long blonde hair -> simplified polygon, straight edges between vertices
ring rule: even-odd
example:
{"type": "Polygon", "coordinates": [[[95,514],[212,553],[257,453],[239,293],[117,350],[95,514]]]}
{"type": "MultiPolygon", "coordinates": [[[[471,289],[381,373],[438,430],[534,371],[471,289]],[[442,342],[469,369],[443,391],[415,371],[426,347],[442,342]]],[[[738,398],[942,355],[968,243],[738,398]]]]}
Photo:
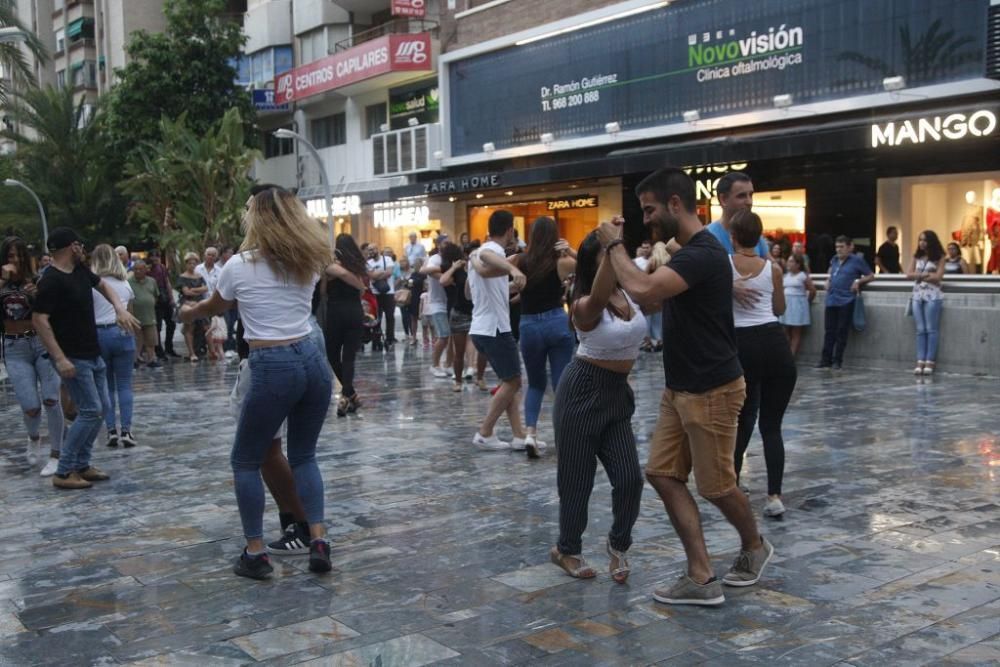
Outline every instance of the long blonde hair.
{"type": "Polygon", "coordinates": [[[127,276],[126,269],[112,247],[107,244],[100,244],[95,247],[91,253],[91,270],[97,275],[101,277],[112,277],[122,281],[127,281],[127,276]]]}
{"type": "Polygon", "coordinates": [[[306,208],[295,195],[276,187],[261,191],[252,197],[242,225],[245,236],[240,250],[251,252],[255,259],[258,252],[276,274],[301,285],[309,284],[334,260],[321,225],[308,214],[306,208]]]}

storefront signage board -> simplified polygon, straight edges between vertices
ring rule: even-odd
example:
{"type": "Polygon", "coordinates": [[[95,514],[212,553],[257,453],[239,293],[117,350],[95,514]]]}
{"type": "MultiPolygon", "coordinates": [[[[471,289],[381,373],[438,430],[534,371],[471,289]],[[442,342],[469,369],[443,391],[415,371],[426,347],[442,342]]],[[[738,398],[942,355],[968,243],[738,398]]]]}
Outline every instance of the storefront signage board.
{"type": "Polygon", "coordinates": [[[547,209],[550,211],[556,211],[574,209],[593,208],[597,208],[599,200],[598,196],[589,194],[576,197],[552,199],[547,200],[547,209]]]}
{"type": "Polygon", "coordinates": [[[410,72],[431,71],[432,65],[430,33],[387,35],[361,44],[355,47],[294,69],[275,78],[275,103],[284,104],[333,90],[387,73],[405,71],[410,72]]]}
{"type": "Polygon", "coordinates": [[[483,189],[500,187],[502,183],[501,174],[495,173],[433,181],[423,184],[424,194],[444,194],[460,192],[465,192],[483,189]]]}
{"type": "Polygon", "coordinates": [[[697,111],[701,120],[775,108],[775,96],[790,95],[793,104],[807,104],[883,92],[883,78],[903,75],[907,88],[983,77],[988,0],[758,0],[749,3],[726,0],[691,0],[555,36],[451,62],[448,66],[452,156],[478,154],[485,143],[493,143],[498,150],[539,143],[543,132],[559,138],[603,135],[606,123],[617,122],[623,131],[680,123],[686,111],[697,111]]]}
{"type": "Polygon", "coordinates": [[[391,13],[393,16],[414,17],[421,18],[425,17],[426,11],[426,0],[392,0],[391,7],[391,13]]]}
{"type": "Polygon", "coordinates": [[[252,91],[252,98],[255,109],[260,113],[288,111],[290,108],[289,104],[276,104],[274,100],[274,91],[270,89],[256,89],[252,91]]]}
{"type": "Polygon", "coordinates": [[[988,137],[996,132],[998,124],[997,115],[993,110],[979,109],[965,113],[959,112],[942,115],[909,117],[890,122],[871,125],[871,148],[895,147],[928,143],[954,141],[970,138],[988,137]]]}
{"type": "Polygon", "coordinates": [[[391,129],[402,129],[408,126],[409,118],[416,118],[419,124],[435,123],[439,121],[439,96],[437,80],[415,86],[410,86],[389,90],[389,120],[391,129]]]}

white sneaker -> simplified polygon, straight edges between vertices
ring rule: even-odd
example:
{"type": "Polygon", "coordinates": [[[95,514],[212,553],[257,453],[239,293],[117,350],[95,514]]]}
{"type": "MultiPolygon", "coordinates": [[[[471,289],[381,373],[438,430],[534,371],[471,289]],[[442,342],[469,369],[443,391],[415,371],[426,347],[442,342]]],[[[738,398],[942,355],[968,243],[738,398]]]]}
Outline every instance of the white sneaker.
{"type": "Polygon", "coordinates": [[[471,367],[467,367],[464,371],[463,376],[464,379],[470,379],[474,378],[475,374],[475,370],[471,367]]]}
{"type": "Polygon", "coordinates": [[[437,378],[447,378],[451,377],[451,373],[441,368],[433,365],[430,369],[432,375],[437,378]]]}
{"type": "Polygon", "coordinates": [[[473,444],[481,449],[493,451],[509,451],[511,448],[511,444],[501,440],[494,434],[489,437],[485,437],[477,432],[473,439],[473,444]]]}
{"type": "Polygon", "coordinates": [[[50,477],[57,471],[59,459],[55,458],[49,457],[47,462],[40,472],[40,476],[45,477],[50,477]]]}
{"type": "Polygon", "coordinates": [[[26,454],[27,461],[30,466],[36,465],[38,461],[37,453],[36,450],[40,444],[40,440],[36,441],[29,438],[27,441],[26,454]]]}
{"type": "Polygon", "coordinates": [[[524,438],[520,438],[516,437],[512,438],[510,445],[510,449],[514,451],[525,451],[528,441],[531,436],[527,436],[524,438]]]}
{"type": "Polygon", "coordinates": [[[766,502],[763,511],[763,515],[770,517],[776,517],[781,515],[785,512],[785,508],[780,498],[770,497],[766,502]]]}
{"type": "Polygon", "coordinates": [[[546,443],[537,439],[535,435],[528,435],[525,440],[525,448],[528,458],[540,458],[546,447],[546,443]]]}

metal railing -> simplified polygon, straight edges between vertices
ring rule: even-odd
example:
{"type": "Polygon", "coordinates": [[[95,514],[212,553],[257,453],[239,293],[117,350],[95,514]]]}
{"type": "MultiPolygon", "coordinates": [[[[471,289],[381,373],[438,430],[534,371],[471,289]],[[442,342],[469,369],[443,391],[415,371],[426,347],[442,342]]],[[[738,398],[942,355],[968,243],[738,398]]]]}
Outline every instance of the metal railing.
{"type": "MultiPolygon", "coordinates": [[[[947,273],[942,280],[942,290],[947,293],[1000,293],[1000,275],[961,274],[957,275],[947,273]]],[[[877,274],[875,280],[863,286],[865,291],[891,292],[910,292],[914,286],[914,281],[901,274],[877,274]]],[[[828,274],[810,274],[814,284],[818,290],[825,290],[829,278],[828,274]]]]}
{"type": "Polygon", "coordinates": [[[436,31],[439,26],[438,22],[432,20],[397,17],[387,22],[366,30],[358,32],[346,39],[336,42],[328,52],[332,54],[350,49],[360,44],[391,34],[410,34],[436,31]]]}

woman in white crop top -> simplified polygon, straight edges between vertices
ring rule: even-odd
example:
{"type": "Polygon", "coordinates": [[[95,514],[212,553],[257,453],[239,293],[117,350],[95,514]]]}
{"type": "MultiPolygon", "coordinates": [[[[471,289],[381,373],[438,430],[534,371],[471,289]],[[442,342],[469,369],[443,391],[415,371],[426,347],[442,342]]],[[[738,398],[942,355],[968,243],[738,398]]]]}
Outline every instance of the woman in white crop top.
{"type": "Polygon", "coordinates": [[[627,379],[646,334],[646,321],[642,312],[617,284],[615,275],[596,232],[591,232],[579,247],[571,315],[580,341],[576,355],[564,372],[557,387],[554,409],[555,440],[558,458],[557,480],[560,503],[560,532],[558,544],[550,550],[550,559],[572,577],[591,578],[597,574],[582,557],[582,536],[587,524],[588,503],[593,487],[597,461],[602,462],[613,488],[613,523],[607,541],[610,574],[617,583],[625,583],[631,570],[625,555],[632,543],[631,532],[638,515],[644,481],[638,458],[631,419],[635,409],[634,396],[627,379]]]}
{"type": "Polygon", "coordinates": [[[293,194],[273,186],[255,193],[248,201],[243,223],[245,236],[240,254],[233,256],[222,269],[216,289],[209,299],[181,309],[182,321],[208,318],[237,304],[249,347],[250,385],[243,402],[231,456],[237,502],[247,546],[233,568],[237,575],[258,579],[268,578],[272,570],[262,537],[265,500],[260,469],[272,446],[272,438],[287,417],[287,457],[310,531],[309,570],[316,572],[330,571],[329,546],[325,539],[323,482],[315,456],[316,445],[332,396],[332,376],[324,353],[309,334],[312,295],[319,276],[332,263],[332,252],[321,227],[293,194]]]}
{"type": "Polygon", "coordinates": [[[735,281],[756,292],[758,298],[753,304],[745,304],[734,301],[734,320],[740,362],[743,367],[747,396],[739,417],[734,460],[737,476],[741,473],[743,458],[754,430],[758,425],[762,436],[767,473],[768,499],[763,509],[764,516],[775,517],[784,513],[785,509],[781,500],[784,465],[784,447],[781,429],[783,418],[797,380],[797,371],[787,337],[777,318],[785,312],[785,302],[782,271],[770,261],[758,257],[755,250],[764,229],[759,216],[745,209],[735,215],[729,225],[735,253],[731,258],[735,281]]]}

